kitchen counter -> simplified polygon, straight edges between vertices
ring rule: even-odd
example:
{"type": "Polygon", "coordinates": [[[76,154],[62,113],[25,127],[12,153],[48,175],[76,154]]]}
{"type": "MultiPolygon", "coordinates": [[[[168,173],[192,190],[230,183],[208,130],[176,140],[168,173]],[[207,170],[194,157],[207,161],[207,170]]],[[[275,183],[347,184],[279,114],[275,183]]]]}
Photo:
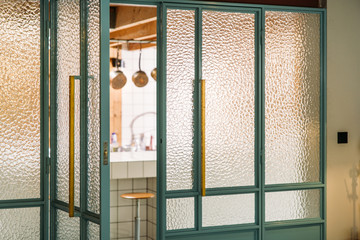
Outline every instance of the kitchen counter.
{"type": "Polygon", "coordinates": [[[110,152],[110,178],[113,179],[140,178],[156,177],[156,151],[146,151],[142,152],[110,152]]]}

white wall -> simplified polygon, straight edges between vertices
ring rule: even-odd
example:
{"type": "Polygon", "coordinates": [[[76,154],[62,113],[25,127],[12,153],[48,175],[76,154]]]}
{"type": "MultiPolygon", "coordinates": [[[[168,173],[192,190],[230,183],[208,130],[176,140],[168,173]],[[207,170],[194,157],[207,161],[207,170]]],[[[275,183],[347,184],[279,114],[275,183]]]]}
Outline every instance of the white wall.
{"type": "MultiPolygon", "coordinates": [[[[359,239],[351,237],[351,231],[354,224],[353,215],[355,212],[356,220],[355,226],[360,230],[360,201],[356,199],[355,210],[350,196],[348,195],[352,193],[352,179],[350,175],[351,169],[360,169],[360,59],[360,0],[328,0],[328,29],[327,39],[328,45],[327,51],[328,55],[327,76],[328,89],[327,120],[327,215],[327,240],[342,240],[359,239]],[[337,131],[349,131],[349,144],[337,144],[337,131]]],[[[357,194],[360,194],[358,185],[355,188],[357,194]]],[[[360,184],[359,177],[355,177],[356,182],[360,184]]]]}

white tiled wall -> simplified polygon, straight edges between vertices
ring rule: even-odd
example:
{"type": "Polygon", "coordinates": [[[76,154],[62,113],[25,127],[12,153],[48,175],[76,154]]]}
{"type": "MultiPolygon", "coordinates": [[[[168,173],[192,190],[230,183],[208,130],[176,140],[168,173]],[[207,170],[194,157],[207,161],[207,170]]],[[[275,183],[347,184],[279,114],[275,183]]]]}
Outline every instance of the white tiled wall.
{"type": "MultiPolygon", "coordinates": [[[[125,62],[125,66],[122,70],[127,77],[127,83],[122,89],[122,132],[121,136],[123,145],[131,144],[131,139],[130,122],[137,116],[145,112],[156,112],[156,81],[151,77],[150,73],[156,66],[156,47],[142,49],[141,68],[147,75],[149,79],[149,81],[147,85],[141,88],[135,86],[132,80],[132,75],[139,70],[138,62],[139,60],[139,51],[130,51],[122,50],[122,58],[125,62]]],[[[147,137],[153,136],[153,147],[155,148],[156,141],[155,137],[156,129],[156,115],[152,114],[148,114],[136,120],[134,124],[134,133],[137,134],[146,133],[147,137]]]]}
{"type": "MultiPolygon", "coordinates": [[[[148,192],[156,194],[156,178],[139,178],[135,179],[126,179],[110,180],[110,223],[111,239],[114,240],[132,240],[134,237],[135,229],[136,201],[122,198],[119,196],[122,194],[132,192],[148,192]]],[[[140,211],[141,223],[141,240],[156,240],[156,198],[147,200],[141,200],[141,207],[140,211]]]]}

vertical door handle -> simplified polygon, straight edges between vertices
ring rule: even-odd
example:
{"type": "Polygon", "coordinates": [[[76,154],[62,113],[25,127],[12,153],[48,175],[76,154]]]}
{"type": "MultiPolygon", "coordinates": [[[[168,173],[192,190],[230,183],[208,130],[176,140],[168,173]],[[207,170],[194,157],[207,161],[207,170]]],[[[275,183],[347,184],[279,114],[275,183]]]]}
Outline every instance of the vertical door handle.
{"type": "Polygon", "coordinates": [[[70,76],[69,79],[69,217],[74,217],[74,186],[75,184],[74,179],[75,151],[75,76],[70,76]]]}
{"type": "Polygon", "coordinates": [[[205,81],[203,78],[201,81],[201,175],[202,183],[201,192],[202,196],[206,196],[206,186],[205,169],[206,165],[205,160],[205,81]]]}

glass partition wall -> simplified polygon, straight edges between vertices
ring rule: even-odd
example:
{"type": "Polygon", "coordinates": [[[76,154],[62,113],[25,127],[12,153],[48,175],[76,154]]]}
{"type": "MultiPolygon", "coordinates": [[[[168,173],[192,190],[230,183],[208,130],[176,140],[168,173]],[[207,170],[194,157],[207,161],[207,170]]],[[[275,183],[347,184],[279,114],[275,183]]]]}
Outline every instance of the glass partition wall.
{"type": "Polygon", "coordinates": [[[325,154],[325,128],[324,31],[324,14],[323,10],[288,8],[211,7],[204,5],[194,6],[183,4],[164,4],[161,14],[162,31],[158,88],[158,229],[158,239],[264,239],[268,240],[291,239],[325,239],[325,154]]]}

